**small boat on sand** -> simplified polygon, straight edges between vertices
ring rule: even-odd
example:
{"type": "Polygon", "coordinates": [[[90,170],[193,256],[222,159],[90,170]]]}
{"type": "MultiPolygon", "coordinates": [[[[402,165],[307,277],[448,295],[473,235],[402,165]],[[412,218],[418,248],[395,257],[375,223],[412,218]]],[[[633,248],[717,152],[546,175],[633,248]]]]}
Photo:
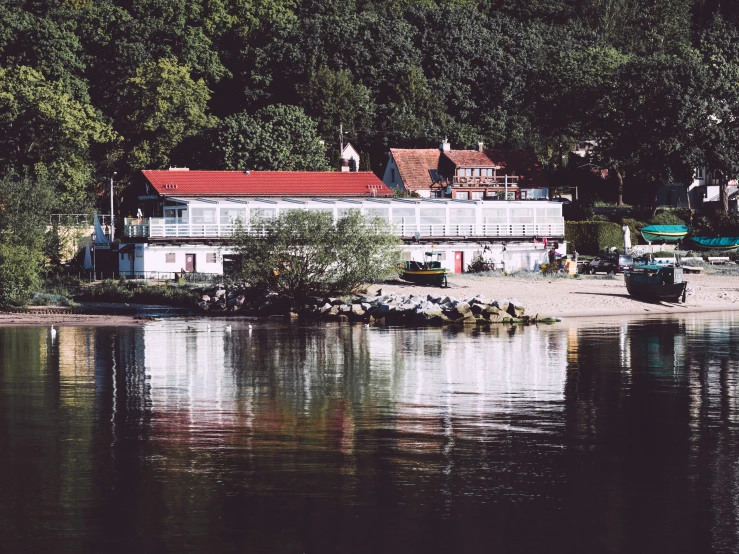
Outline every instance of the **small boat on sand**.
{"type": "Polygon", "coordinates": [[[736,249],[739,245],[739,237],[714,237],[694,236],[689,238],[691,245],[702,250],[723,250],[727,251],[736,249]]]}
{"type": "Polygon", "coordinates": [[[670,243],[677,242],[686,236],[689,232],[689,227],[682,225],[651,225],[641,229],[642,236],[646,242],[665,242],[670,243]]]}
{"type": "MultiPolygon", "coordinates": [[[[438,259],[433,261],[434,252],[425,252],[425,262],[412,261],[405,261],[399,269],[401,278],[408,281],[419,284],[443,287],[447,287],[447,276],[448,270],[441,267],[441,263],[438,259]]],[[[436,254],[437,258],[442,254],[436,254]]]]}
{"type": "Polygon", "coordinates": [[[625,284],[630,295],[636,297],[648,300],[668,300],[685,302],[687,282],[683,280],[683,267],[671,265],[667,266],[652,264],[635,266],[624,271],[625,284]]]}

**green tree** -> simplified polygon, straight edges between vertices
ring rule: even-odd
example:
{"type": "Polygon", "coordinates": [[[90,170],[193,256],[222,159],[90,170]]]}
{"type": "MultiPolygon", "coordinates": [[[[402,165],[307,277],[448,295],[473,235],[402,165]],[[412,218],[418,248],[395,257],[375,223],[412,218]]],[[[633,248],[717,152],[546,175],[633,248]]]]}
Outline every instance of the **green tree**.
{"type": "Polygon", "coordinates": [[[126,135],[129,146],[128,163],[132,169],[154,168],[166,166],[169,162],[172,151],[186,138],[215,125],[216,119],[207,113],[207,105],[211,93],[203,79],[194,80],[190,74],[190,68],[179,64],[175,58],[164,58],[154,62],[145,64],[137,70],[136,76],[128,79],[126,95],[127,122],[126,135]]]}
{"type": "Polygon", "coordinates": [[[28,67],[0,68],[0,165],[7,171],[13,170],[21,174],[31,170],[44,170],[58,177],[59,191],[62,200],[69,205],[81,204],[89,192],[94,170],[92,155],[94,146],[117,141],[117,135],[92,105],[75,99],[62,81],[48,81],[37,71],[28,67]]]}
{"type": "Polygon", "coordinates": [[[325,154],[325,146],[317,135],[316,124],[300,107],[281,105],[272,105],[259,110],[252,116],[245,112],[225,118],[215,134],[213,148],[217,162],[222,168],[230,169],[281,170],[298,170],[317,171],[330,169],[325,154]]]}
{"type": "Polygon", "coordinates": [[[289,298],[299,300],[306,296],[350,293],[363,284],[381,281],[394,273],[397,264],[399,240],[384,220],[365,217],[357,210],[341,218],[334,224],[330,214],[300,209],[287,211],[273,219],[255,219],[250,222],[251,227],[264,229],[259,235],[243,231],[236,235],[236,253],[238,258],[230,277],[256,287],[262,287],[289,298]]]}

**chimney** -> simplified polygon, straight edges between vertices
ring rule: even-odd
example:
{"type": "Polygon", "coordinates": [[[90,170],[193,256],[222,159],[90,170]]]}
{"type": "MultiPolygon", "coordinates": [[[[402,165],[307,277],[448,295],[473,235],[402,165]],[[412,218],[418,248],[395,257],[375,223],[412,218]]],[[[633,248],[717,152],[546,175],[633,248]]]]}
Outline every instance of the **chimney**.
{"type": "Polygon", "coordinates": [[[440,144],[439,149],[443,152],[449,152],[451,149],[447,137],[445,137],[443,142],[440,144]]]}
{"type": "Polygon", "coordinates": [[[343,157],[340,160],[340,171],[343,172],[349,172],[350,170],[349,164],[349,160],[343,157]]]}
{"type": "Polygon", "coordinates": [[[484,146],[483,142],[478,142],[477,145],[477,151],[479,152],[483,152],[484,148],[484,146]]]}

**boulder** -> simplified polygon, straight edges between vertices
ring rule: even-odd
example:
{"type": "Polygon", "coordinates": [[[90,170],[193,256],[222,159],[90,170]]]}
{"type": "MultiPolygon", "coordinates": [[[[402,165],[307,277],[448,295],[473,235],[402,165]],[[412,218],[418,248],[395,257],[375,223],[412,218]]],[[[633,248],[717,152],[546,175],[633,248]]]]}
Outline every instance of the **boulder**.
{"type": "Polygon", "coordinates": [[[209,302],[202,301],[198,303],[198,307],[203,311],[208,311],[210,307],[211,306],[207,303],[209,302]]]}
{"type": "Polygon", "coordinates": [[[351,305],[343,304],[342,303],[339,307],[340,312],[343,313],[347,313],[352,311],[352,309],[351,305]]]}
{"type": "Polygon", "coordinates": [[[330,311],[332,307],[333,306],[329,303],[326,303],[319,309],[320,313],[324,313],[330,311]]]}
{"type": "Polygon", "coordinates": [[[470,310],[474,315],[478,315],[482,314],[485,308],[485,306],[481,304],[475,303],[470,306],[470,310]]]}
{"type": "Polygon", "coordinates": [[[506,311],[510,316],[516,318],[520,318],[524,315],[524,311],[525,311],[523,307],[514,305],[512,302],[509,302],[506,311]]]}
{"type": "Polygon", "coordinates": [[[204,302],[210,302],[211,298],[209,295],[205,294],[203,296],[202,294],[201,301],[204,302]]]}
{"type": "Polygon", "coordinates": [[[364,309],[362,304],[352,304],[351,308],[351,312],[355,315],[359,316],[363,316],[365,313],[365,309],[364,309]]]}
{"type": "Polygon", "coordinates": [[[327,313],[329,314],[327,315],[338,315],[340,312],[340,307],[337,305],[333,305],[327,313]]]}
{"type": "Polygon", "coordinates": [[[215,291],[215,296],[218,297],[224,296],[226,294],[226,290],[224,289],[219,289],[215,291]]]}

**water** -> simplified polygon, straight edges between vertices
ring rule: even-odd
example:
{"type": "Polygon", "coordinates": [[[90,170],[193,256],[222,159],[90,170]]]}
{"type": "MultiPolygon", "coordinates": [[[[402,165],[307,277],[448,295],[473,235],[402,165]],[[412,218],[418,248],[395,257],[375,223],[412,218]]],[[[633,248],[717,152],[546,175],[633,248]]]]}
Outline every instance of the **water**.
{"type": "Polygon", "coordinates": [[[52,342],[48,328],[0,328],[0,551],[5,552],[569,552],[736,552],[739,548],[739,399],[737,395],[739,314],[678,319],[586,322],[535,328],[494,327],[490,332],[366,328],[362,326],[293,327],[260,321],[250,333],[242,321],[228,334],[221,323],[166,320],[135,327],[84,328],[62,327],[52,342]]]}

